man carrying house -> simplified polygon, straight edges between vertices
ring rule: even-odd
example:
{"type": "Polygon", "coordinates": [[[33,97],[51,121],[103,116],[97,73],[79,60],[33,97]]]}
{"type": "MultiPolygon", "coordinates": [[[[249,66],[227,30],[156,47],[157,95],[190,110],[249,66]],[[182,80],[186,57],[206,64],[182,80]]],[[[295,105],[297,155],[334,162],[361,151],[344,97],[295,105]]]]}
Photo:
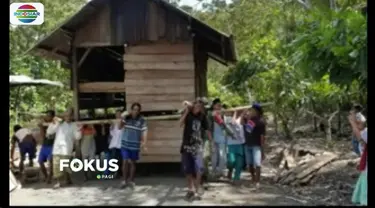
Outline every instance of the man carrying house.
{"type": "Polygon", "coordinates": [[[60,159],[71,159],[73,155],[73,149],[75,141],[81,139],[81,128],[74,122],[72,122],[72,117],[70,112],[66,111],[64,114],[64,118],[63,122],[60,122],[56,119],[54,119],[53,124],[47,131],[47,135],[56,134],[55,140],[52,153],[53,157],[53,172],[56,179],[58,180],[54,187],[59,189],[63,182],[67,185],[72,183],[71,176],[71,170],[65,166],[61,171],[60,168],[60,159]]]}
{"type": "Polygon", "coordinates": [[[56,119],[55,116],[55,111],[51,110],[46,111],[47,115],[44,119],[43,119],[41,123],[38,124],[40,131],[41,138],[43,138],[43,143],[42,147],[40,151],[38,160],[40,167],[42,173],[47,183],[50,183],[52,178],[53,173],[52,154],[53,145],[55,138],[55,133],[49,134],[46,132],[50,132],[52,127],[54,129],[54,125],[53,120],[56,119]],[[49,165],[49,175],[48,173],[44,163],[48,161],[49,165]],[[49,124],[46,130],[44,126],[43,125],[44,120],[45,121],[49,123],[49,124]]]}
{"type": "Polygon", "coordinates": [[[16,143],[18,143],[20,155],[20,162],[19,166],[20,172],[22,175],[24,168],[24,162],[26,158],[26,154],[28,154],[29,158],[29,166],[32,167],[33,165],[33,159],[35,158],[36,152],[36,142],[33,136],[31,131],[27,128],[23,128],[19,125],[15,125],[13,128],[14,134],[11,140],[11,151],[10,155],[11,163],[13,164],[14,159],[14,155],[16,143]]]}

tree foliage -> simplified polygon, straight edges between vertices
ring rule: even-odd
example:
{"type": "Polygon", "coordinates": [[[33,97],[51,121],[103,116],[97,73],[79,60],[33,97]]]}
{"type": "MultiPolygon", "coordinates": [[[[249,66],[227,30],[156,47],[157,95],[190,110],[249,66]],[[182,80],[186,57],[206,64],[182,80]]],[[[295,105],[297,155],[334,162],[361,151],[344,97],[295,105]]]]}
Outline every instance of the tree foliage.
{"type": "MultiPolygon", "coordinates": [[[[367,82],[367,38],[366,17],[359,10],[364,1],[357,0],[325,1],[309,1],[307,6],[293,0],[274,1],[248,0],[250,1],[237,0],[230,4],[224,5],[209,4],[204,11],[196,12],[196,15],[216,28],[234,35],[236,42],[236,49],[239,56],[239,60],[236,65],[232,66],[221,75],[221,84],[228,87],[234,96],[244,97],[248,88],[259,102],[273,102],[269,109],[282,124],[284,132],[288,135],[293,127],[290,124],[292,120],[300,115],[304,110],[311,111],[324,118],[336,111],[353,102],[367,102],[360,94],[367,94],[363,88],[367,82]]],[[[217,74],[216,65],[214,70],[210,70],[210,73],[217,74]]],[[[243,104],[247,103],[246,99],[238,99],[243,104]]],[[[210,86],[220,86],[213,82],[210,86]]]]}
{"type": "Polygon", "coordinates": [[[45,8],[45,21],[42,25],[32,26],[9,26],[10,44],[9,48],[10,56],[10,62],[9,75],[25,75],[36,78],[40,78],[59,81],[65,84],[65,88],[45,87],[28,87],[14,88],[10,90],[10,107],[11,125],[15,122],[17,117],[16,112],[22,115],[25,113],[35,113],[44,111],[50,108],[58,110],[62,110],[70,104],[71,100],[71,95],[68,84],[70,79],[70,74],[69,70],[63,69],[58,61],[52,61],[25,53],[41,38],[50,32],[74,13],[87,1],[83,0],[55,0],[53,1],[41,0],[45,8]],[[15,102],[18,98],[19,103],[15,102]]]}
{"type": "Polygon", "coordinates": [[[293,41],[290,46],[295,52],[293,59],[300,68],[307,71],[315,78],[319,79],[329,73],[331,82],[343,85],[351,85],[353,80],[358,80],[364,87],[367,83],[367,28],[366,17],[358,11],[354,11],[351,7],[336,11],[332,11],[328,13],[323,13],[318,10],[312,11],[298,24],[298,38],[293,41]]]}

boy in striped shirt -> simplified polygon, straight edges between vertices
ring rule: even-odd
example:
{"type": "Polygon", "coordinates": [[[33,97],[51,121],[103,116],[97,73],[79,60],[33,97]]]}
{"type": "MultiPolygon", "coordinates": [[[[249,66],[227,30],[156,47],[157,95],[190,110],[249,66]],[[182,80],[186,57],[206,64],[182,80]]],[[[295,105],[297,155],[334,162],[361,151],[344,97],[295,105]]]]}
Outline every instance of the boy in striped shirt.
{"type": "Polygon", "coordinates": [[[121,153],[123,161],[122,167],[123,171],[123,180],[121,184],[121,188],[125,188],[127,186],[134,188],[135,185],[134,180],[136,165],[136,163],[139,159],[140,148],[144,146],[146,142],[147,138],[147,124],[145,119],[140,115],[141,107],[140,103],[133,103],[131,107],[131,114],[125,117],[123,121],[124,129],[122,136],[121,143],[121,153]]]}

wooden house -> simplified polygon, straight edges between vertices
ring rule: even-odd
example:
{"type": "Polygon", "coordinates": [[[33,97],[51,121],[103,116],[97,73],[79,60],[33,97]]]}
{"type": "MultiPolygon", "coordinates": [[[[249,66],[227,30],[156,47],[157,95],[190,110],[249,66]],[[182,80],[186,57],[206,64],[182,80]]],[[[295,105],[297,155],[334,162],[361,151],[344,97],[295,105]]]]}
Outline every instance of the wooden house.
{"type": "MultiPolygon", "coordinates": [[[[29,50],[33,54],[56,60],[60,60],[65,67],[71,70],[74,112],[76,120],[80,120],[80,110],[89,109],[121,107],[129,106],[134,102],[141,102],[144,115],[157,115],[162,112],[172,113],[180,109],[183,100],[192,100],[198,96],[207,96],[207,59],[211,58],[225,65],[236,61],[233,41],[232,37],[219,32],[180,9],[163,0],[91,0],[81,10],[29,50]]],[[[153,120],[148,122],[149,130],[149,136],[148,149],[142,157],[142,162],[168,162],[179,161],[179,150],[181,139],[181,130],[175,120],[153,120]]]]}

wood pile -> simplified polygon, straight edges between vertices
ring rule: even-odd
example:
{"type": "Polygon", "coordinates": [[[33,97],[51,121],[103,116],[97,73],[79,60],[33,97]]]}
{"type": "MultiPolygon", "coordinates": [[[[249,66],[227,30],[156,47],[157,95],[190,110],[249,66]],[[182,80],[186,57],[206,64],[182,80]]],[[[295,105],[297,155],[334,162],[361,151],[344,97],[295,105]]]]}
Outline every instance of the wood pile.
{"type": "Polygon", "coordinates": [[[292,147],[290,148],[283,148],[279,151],[278,155],[279,159],[279,172],[276,177],[274,181],[283,185],[289,185],[296,186],[301,185],[301,186],[310,184],[311,180],[319,174],[319,170],[332,162],[338,158],[337,154],[327,152],[323,152],[315,150],[306,149],[299,147],[292,147]]]}

